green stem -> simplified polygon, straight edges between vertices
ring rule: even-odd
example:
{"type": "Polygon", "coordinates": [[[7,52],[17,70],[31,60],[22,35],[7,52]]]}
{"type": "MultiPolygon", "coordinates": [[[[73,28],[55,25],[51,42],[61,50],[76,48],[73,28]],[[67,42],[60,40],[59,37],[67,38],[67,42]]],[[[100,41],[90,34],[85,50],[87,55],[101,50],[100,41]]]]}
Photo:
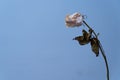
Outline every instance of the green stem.
{"type": "MultiPolygon", "coordinates": [[[[104,51],[101,43],[100,44],[100,40],[99,43],[99,47],[103,57],[106,65],[107,78],[107,80],[109,80],[109,69],[107,59],[104,51]]],[[[83,22],[87,27],[93,31],[93,33],[98,40],[99,40],[97,36],[97,35],[93,29],[84,21],[83,22]]]]}

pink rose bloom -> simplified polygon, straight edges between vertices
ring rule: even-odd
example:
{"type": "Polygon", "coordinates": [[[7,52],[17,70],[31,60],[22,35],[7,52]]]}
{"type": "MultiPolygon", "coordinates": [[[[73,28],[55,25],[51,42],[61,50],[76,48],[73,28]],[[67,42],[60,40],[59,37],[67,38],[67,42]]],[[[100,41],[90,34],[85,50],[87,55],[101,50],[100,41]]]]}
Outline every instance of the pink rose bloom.
{"type": "Polygon", "coordinates": [[[78,27],[82,25],[83,23],[84,16],[79,13],[75,12],[77,13],[75,13],[71,15],[67,15],[65,19],[66,25],[68,27],[78,27]]]}

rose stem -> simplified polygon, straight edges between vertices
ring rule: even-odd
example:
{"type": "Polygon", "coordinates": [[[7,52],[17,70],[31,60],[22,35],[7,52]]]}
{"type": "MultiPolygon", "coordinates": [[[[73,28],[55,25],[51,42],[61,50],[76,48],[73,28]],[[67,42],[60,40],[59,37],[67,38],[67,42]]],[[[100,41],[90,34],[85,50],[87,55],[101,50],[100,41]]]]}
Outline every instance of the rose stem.
{"type": "Polygon", "coordinates": [[[93,33],[98,40],[99,42],[99,47],[103,57],[106,65],[107,76],[107,80],[109,80],[109,69],[107,59],[105,53],[101,44],[97,36],[97,35],[93,29],[83,20],[83,22],[87,27],[93,31],[93,33]]]}

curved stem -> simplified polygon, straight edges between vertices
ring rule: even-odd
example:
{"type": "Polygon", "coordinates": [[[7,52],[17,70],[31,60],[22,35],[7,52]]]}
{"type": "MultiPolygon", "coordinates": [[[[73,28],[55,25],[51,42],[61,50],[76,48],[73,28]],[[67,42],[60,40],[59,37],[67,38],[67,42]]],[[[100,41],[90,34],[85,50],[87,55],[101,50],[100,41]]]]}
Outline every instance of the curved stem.
{"type": "Polygon", "coordinates": [[[103,49],[101,44],[99,40],[99,47],[100,49],[105,62],[107,71],[107,80],[109,80],[109,69],[106,56],[103,49]]]}
{"type": "Polygon", "coordinates": [[[93,33],[98,40],[99,42],[99,47],[103,57],[106,65],[107,76],[107,80],[109,80],[109,69],[107,59],[105,53],[101,44],[97,36],[97,35],[91,27],[84,21],[83,22],[87,27],[93,31],[93,33]]]}

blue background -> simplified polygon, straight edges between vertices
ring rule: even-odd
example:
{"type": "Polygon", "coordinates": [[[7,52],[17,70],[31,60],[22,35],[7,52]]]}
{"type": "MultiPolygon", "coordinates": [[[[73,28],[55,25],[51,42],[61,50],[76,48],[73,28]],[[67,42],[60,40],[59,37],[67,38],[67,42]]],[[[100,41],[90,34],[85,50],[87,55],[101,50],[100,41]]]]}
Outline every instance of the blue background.
{"type": "Polygon", "coordinates": [[[110,80],[120,80],[120,46],[120,33],[119,35],[120,29],[120,1],[118,0],[70,0],[15,0],[0,0],[0,80],[106,80],[106,70],[104,61],[102,56],[100,53],[99,57],[95,57],[95,54],[91,50],[90,45],[80,46],[77,41],[71,40],[76,36],[81,35],[81,29],[88,29],[84,26],[77,28],[66,28],[65,23],[65,17],[67,14],[71,14],[75,12],[79,12],[87,16],[86,21],[97,33],[100,33],[99,38],[103,46],[108,60],[110,72],[110,80]]]}

